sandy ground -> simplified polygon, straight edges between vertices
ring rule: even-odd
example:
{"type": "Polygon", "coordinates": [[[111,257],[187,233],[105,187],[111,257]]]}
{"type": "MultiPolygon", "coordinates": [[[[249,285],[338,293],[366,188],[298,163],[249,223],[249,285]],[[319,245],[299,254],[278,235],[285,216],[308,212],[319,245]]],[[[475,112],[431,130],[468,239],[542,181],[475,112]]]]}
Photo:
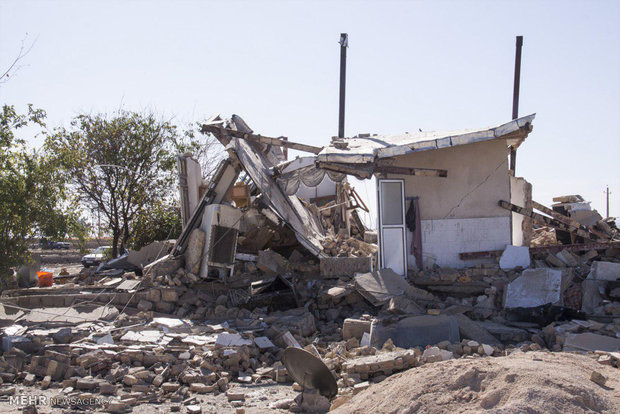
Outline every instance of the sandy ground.
{"type": "Polygon", "coordinates": [[[461,359],[429,364],[394,375],[356,395],[349,402],[334,411],[338,413],[476,413],[481,412],[504,413],[620,413],[620,370],[599,364],[588,356],[565,353],[530,352],[495,358],[461,359]],[[604,387],[589,380],[594,369],[608,378],[604,387]]]}
{"type": "MultiPolygon", "coordinates": [[[[620,413],[620,372],[617,368],[601,365],[588,356],[565,353],[535,352],[519,353],[507,357],[463,359],[427,364],[392,376],[360,393],[334,411],[338,413],[395,413],[540,413],[620,413]],[[608,379],[603,387],[591,381],[590,375],[595,369],[608,379]]],[[[269,408],[271,403],[296,396],[290,384],[278,384],[272,382],[245,386],[234,386],[245,390],[246,400],[240,403],[228,402],[225,394],[196,395],[196,401],[191,403],[200,405],[203,413],[235,413],[237,408],[243,408],[245,413],[288,412],[269,408]]],[[[188,412],[182,403],[165,402],[161,404],[145,403],[135,406],[132,412],[140,414],[178,412],[183,413],[188,412]]],[[[56,396],[61,393],[61,388],[51,388],[43,391],[35,387],[17,386],[16,396],[56,396]]],[[[52,407],[48,404],[38,404],[38,413],[60,413],[77,412],[65,407],[52,407]]],[[[9,403],[0,399],[0,412],[16,414],[21,412],[23,405],[9,403]]],[[[89,408],[82,411],[105,412],[100,408],[89,408]]],[[[112,397],[93,394],[97,398],[107,400],[112,397]]],[[[8,388],[8,384],[0,385],[0,390],[8,388]]]]}

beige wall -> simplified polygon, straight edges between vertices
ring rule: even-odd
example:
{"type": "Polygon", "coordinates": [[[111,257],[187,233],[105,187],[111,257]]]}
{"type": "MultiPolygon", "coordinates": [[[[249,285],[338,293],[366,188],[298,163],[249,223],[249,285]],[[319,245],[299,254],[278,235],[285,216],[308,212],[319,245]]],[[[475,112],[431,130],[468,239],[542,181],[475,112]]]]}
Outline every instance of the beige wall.
{"type": "Polygon", "coordinates": [[[502,139],[409,154],[397,157],[395,165],[411,167],[447,169],[449,174],[446,178],[389,174],[386,178],[403,178],[405,182],[405,196],[420,196],[421,220],[460,218],[501,217],[510,217],[510,212],[498,206],[498,200],[510,200],[510,176],[508,172],[508,153],[506,141],[502,139]]]}
{"type": "MultiPolygon", "coordinates": [[[[511,191],[511,197],[510,202],[518,206],[523,207],[528,211],[532,211],[531,194],[532,189],[531,184],[521,177],[510,177],[511,191]]],[[[528,246],[531,238],[531,220],[520,214],[512,212],[512,244],[516,246],[528,246]]]]}
{"type": "MultiPolygon", "coordinates": [[[[511,193],[510,203],[514,204],[518,206],[524,207],[526,202],[526,186],[527,182],[522,178],[516,177],[510,177],[511,193]]],[[[523,236],[523,228],[524,216],[517,213],[512,213],[512,244],[515,246],[523,246],[524,239],[523,236]]]]}

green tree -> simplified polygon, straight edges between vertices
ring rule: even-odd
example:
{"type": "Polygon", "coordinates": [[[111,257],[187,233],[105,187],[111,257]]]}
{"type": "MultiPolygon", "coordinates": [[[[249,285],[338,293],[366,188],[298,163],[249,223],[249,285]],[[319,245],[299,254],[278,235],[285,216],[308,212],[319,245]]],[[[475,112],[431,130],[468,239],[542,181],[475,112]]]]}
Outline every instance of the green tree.
{"type": "Polygon", "coordinates": [[[130,247],[137,250],[156,240],[165,240],[171,237],[175,237],[181,233],[182,225],[180,208],[175,200],[162,200],[153,205],[148,209],[144,209],[137,215],[135,227],[140,229],[130,240],[130,247]]]}
{"type": "Polygon", "coordinates": [[[133,240],[136,246],[147,244],[152,240],[137,233],[144,231],[152,237],[160,237],[162,232],[152,231],[153,223],[147,223],[147,219],[157,217],[155,224],[163,217],[171,216],[155,214],[159,211],[171,212],[169,207],[176,195],[176,155],[199,146],[193,138],[193,133],[180,133],[175,125],[159,119],[152,113],[145,114],[120,110],[109,117],[103,114],[91,115],[79,115],[72,121],[70,129],[60,128],[47,138],[45,146],[62,167],[71,192],[83,206],[93,212],[98,211],[112,237],[112,253],[114,257],[133,240]]]}
{"type": "Polygon", "coordinates": [[[28,258],[28,238],[38,234],[43,234],[51,238],[62,238],[78,226],[74,210],[64,200],[64,184],[61,175],[51,159],[38,151],[28,150],[24,141],[16,136],[17,131],[28,126],[38,129],[45,128],[45,112],[30,105],[27,114],[18,114],[13,106],[4,105],[0,114],[0,273],[5,274],[9,267],[23,264],[28,258]]]}

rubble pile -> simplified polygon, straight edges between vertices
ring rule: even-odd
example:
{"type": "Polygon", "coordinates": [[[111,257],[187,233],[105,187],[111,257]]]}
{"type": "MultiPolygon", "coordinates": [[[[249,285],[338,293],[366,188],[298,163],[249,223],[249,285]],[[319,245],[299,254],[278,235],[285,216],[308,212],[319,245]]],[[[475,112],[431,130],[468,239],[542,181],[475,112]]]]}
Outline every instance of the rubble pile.
{"type": "Polygon", "coordinates": [[[554,245],[558,244],[556,236],[556,232],[554,228],[547,226],[542,226],[533,229],[530,244],[531,247],[544,246],[554,245]]]}
{"type": "MultiPolygon", "coordinates": [[[[568,195],[553,198],[554,203],[551,207],[554,212],[564,218],[569,218],[583,226],[587,229],[598,231],[598,237],[602,236],[611,240],[617,239],[619,234],[618,229],[615,224],[615,219],[609,217],[604,219],[598,212],[590,206],[590,202],[584,200],[583,196],[577,195],[568,195]]],[[[569,233],[565,232],[559,232],[556,239],[564,244],[568,244],[573,241],[569,233]]]]}
{"type": "MultiPolygon", "coordinates": [[[[142,279],[131,273],[111,284],[101,279],[95,286],[109,289],[85,295],[80,288],[71,296],[71,284],[38,290],[45,294],[31,295],[32,289],[4,292],[3,353],[0,363],[3,393],[15,393],[14,383],[56,389],[66,395],[103,394],[115,400],[108,408],[118,413],[142,402],[181,403],[199,394],[230,393],[229,399],[243,406],[243,386],[291,383],[281,359],[285,347],[302,347],[320,357],[336,377],[340,393],[335,405],[398,372],[428,364],[463,358],[502,357],[516,352],[585,352],[602,365],[620,368],[620,302],[617,297],[620,274],[620,249],[609,248],[577,254],[565,249],[555,253],[532,253],[530,268],[503,268],[497,264],[478,265],[467,269],[434,268],[411,272],[406,280],[386,268],[375,272],[317,278],[317,264],[311,270],[293,257],[286,258],[271,250],[261,251],[254,267],[263,284],[266,274],[272,274],[265,285],[250,284],[250,288],[234,288],[218,281],[194,281],[189,250],[184,257],[168,257],[149,266],[142,279]],[[530,282],[516,289],[521,279],[556,280],[554,291],[537,303],[538,287],[530,282]],[[288,309],[281,309],[284,296],[287,291],[294,297],[288,309]],[[277,295],[278,302],[261,301],[261,296],[277,295]],[[97,308],[92,302],[108,304],[97,308]],[[76,306],[79,300],[91,303],[76,306]],[[46,315],[53,308],[55,317],[46,315]],[[54,290],[65,292],[54,296],[54,290]]],[[[293,384],[303,399],[273,402],[274,406],[297,410],[326,402],[293,384]]],[[[337,257],[324,260],[346,262],[357,258],[337,257]]]]}
{"type": "MultiPolygon", "coordinates": [[[[184,405],[187,412],[201,412],[198,395],[225,396],[230,406],[243,410],[253,390],[286,384],[298,397],[269,402],[270,408],[297,411],[327,411],[398,372],[459,359],[466,361],[526,353],[583,352],[608,370],[620,368],[620,246],[614,241],[618,233],[612,220],[603,220],[574,195],[558,200],[556,226],[535,228],[533,247],[508,246],[502,251],[468,252],[478,264],[465,268],[430,267],[409,271],[406,277],[377,265],[377,233],[364,228],[345,194],[347,185],[335,184],[336,193],[322,206],[298,199],[299,179],[319,183],[327,173],[318,171],[314,162],[291,172],[283,172],[281,140],[252,135],[240,118],[227,125],[219,121],[205,126],[229,149],[230,158],[221,163],[200,200],[185,193],[184,227],[178,241],[154,245],[69,276],[51,287],[4,290],[0,302],[2,349],[0,360],[0,395],[15,395],[19,387],[38,387],[85,398],[96,394],[110,396],[107,412],[124,412],[142,403],[184,405]],[[323,395],[314,388],[295,383],[286,366],[285,349],[302,348],[330,370],[338,387],[338,397],[323,395]],[[585,249],[577,237],[594,237],[597,233],[606,235],[585,249]],[[237,182],[242,169],[254,185],[237,182]],[[231,199],[226,194],[236,183],[241,192],[231,199]],[[563,235],[559,228],[573,230],[563,235]]],[[[592,382],[605,382],[594,374],[592,382]]]]}
{"type": "Polygon", "coordinates": [[[339,233],[336,237],[326,236],[321,243],[323,247],[323,252],[332,257],[373,257],[377,252],[377,248],[376,244],[367,243],[354,237],[348,237],[342,233],[339,233]]]}

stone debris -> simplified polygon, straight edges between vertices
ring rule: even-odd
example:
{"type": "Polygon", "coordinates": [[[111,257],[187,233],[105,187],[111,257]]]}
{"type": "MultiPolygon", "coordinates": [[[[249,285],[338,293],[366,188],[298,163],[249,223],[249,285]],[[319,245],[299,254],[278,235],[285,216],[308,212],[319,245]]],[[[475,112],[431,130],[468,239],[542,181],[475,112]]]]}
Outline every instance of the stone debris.
{"type": "MultiPolygon", "coordinates": [[[[541,351],[587,353],[605,368],[620,368],[620,248],[603,246],[583,251],[557,245],[553,250],[508,246],[495,263],[478,264],[464,269],[433,267],[410,271],[405,278],[388,269],[375,269],[376,233],[353,226],[347,232],[334,207],[319,210],[309,205],[328,231],[320,243],[324,258],[311,253],[271,210],[257,203],[246,207],[239,228],[235,267],[226,278],[199,277],[207,235],[199,227],[190,231],[184,255],[168,255],[144,266],[142,275],[132,272],[97,273],[95,269],[85,270],[71,282],[49,288],[4,290],[0,310],[2,353],[0,357],[0,396],[14,395],[17,387],[39,387],[45,390],[57,389],[67,396],[100,395],[111,397],[106,412],[128,412],[141,402],[170,403],[173,411],[210,412],[197,398],[218,395],[240,413],[256,398],[270,399],[267,389],[276,384],[289,384],[298,397],[268,402],[271,409],[325,412],[397,372],[455,359],[486,358],[541,351]],[[314,390],[294,384],[281,359],[286,347],[300,347],[322,359],[335,376],[340,392],[331,401],[314,390]]],[[[604,386],[605,378],[595,371],[589,379],[604,386]]],[[[547,240],[549,234],[534,228],[535,238],[547,240]]]]}
{"type": "Polygon", "coordinates": [[[590,378],[591,381],[601,386],[604,386],[607,380],[607,378],[597,371],[592,371],[590,378]]]}
{"type": "Polygon", "coordinates": [[[525,269],[529,267],[531,262],[529,250],[528,246],[516,246],[508,245],[502,254],[500,258],[499,265],[502,270],[511,270],[516,268],[520,268],[525,269]]]}

